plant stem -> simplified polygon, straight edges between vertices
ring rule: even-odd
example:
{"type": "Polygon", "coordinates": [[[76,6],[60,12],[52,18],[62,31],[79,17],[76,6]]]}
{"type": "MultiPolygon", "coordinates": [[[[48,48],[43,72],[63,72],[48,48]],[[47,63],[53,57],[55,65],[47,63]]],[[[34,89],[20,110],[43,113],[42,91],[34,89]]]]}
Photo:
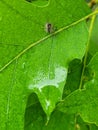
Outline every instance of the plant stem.
{"type": "Polygon", "coordinates": [[[83,81],[84,73],[86,66],[88,54],[90,42],[91,37],[93,28],[96,15],[93,15],[91,19],[90,27],[89,30],[89,34],[87,44],[85,55],[83,63],[83,67],[81,77],[79,88],[79,89],[83,89],[82,88],[83,81]]]}

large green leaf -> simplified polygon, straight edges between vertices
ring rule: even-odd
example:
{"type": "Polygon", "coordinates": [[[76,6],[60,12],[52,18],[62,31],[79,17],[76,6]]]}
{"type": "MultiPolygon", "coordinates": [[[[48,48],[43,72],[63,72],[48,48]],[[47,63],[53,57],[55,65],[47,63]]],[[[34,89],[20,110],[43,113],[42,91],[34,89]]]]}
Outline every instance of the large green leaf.
{"type": "Polygon", "coordinates": [[[97,115],[98,107],[98,52],[92,59],[88,66],[90,73],[91,76],[92,74],[92,79],[86,83],[85,84],[84,86],[85,88],[81,90],[80,89],[75,91],[76,92],[71,93],[68,97],[65,98],[64,102],[60,103],[58,106],[59,110],[64,111],[62,112],[73,113],[79,113],[83,119],[87,122],[94,123],[98,125],[98,113],[97,115]]]}
{"type": "Polygon", "coordinates": [[[75,116],[73,115],[65,114],[59,111],[55,111],[51,114],[51,118],[50,118],[49,122],[46,122],[46,116],[39,102],[38,103],[38,99],[37,97],[34,93],[30,95],[28,99],[27,106],[25,114],[25,125],[24,129],[27,130],[42,130],[40,129],[45,130],[60,130],[58,129],[62,130],[64,129],[71,130],[69,129],[74,130],[75,122],[75,116]]]}
{"type": "Polygon", "coordinates": [[[26,1],[18,0],[10,1],[12,0],[1,0],[0,3],[0,53],[1,51],[0,58],[0,102],[1,107],[0,108],[1,116],[0,122],[1,126],[0,126],[2,130],[7,128],[8,130],[15,129],[23,129],[25,108],[28,96],[33,92],[36,93],[43,108],[47,116],[47,119],[49,119],[51,113],[54,109],[56,103],[62,99],[63,88],[66,81],[67,75],[68,63],[75,58],[81,59],[85,52],[86,45],[88,34],[86,27],[85,20],[73,26],[71,26],[72,23],[81,19],[90,12],[87,7],[85,3],[81,0],[76,1],[70,0],[62,0],[56,1],[58,0],[52,0],[46,5],[40,7],[36,4],[30,3],[26,1]],[[47,22],[52,24],[55,29],[58,33],[51,34],[47,34],[44,28],[47,22]],[[67,29],[63,29],[64,26],[67,29]]]}

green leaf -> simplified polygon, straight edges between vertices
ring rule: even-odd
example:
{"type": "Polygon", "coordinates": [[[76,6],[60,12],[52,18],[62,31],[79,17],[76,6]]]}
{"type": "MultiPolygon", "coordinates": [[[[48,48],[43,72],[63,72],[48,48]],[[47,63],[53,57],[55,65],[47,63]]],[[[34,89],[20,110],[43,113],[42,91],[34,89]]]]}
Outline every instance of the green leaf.
{"type": "Polygon", "coordinates": [[[76,1],[70,0],[64,1],[66,0],[53,0],[49,1],[48,5],[46,7],[45,5],[40,7],[26,1],[18,0],[10,1],[12,0],[1,0],[0,3],[0,52],[1,50],[0,59],[0,91],[0,103],[1,107],[0,108],[1,114],[0,116],[2,120],[0,120],[1,128],[2,130],[5,129],[11,130],[12,129],[23,129],[25,108],[28,97],[32,92],[36,93],[44,111],[47,115],[47,119],[49,119],[51,113],[54,109],[56,103],[62,99],[62,95],[64,86],[66,82],[68,67],[69,62],[76,58],[82,59],[85,52],[86,45],[88,34],[86,26],[85,21],[79,19],[84,17],[90,13],[90,12],[85,3],[81,0],[76,1]],[[51,34],[47,34],[45,30],[45,25],[50,22],[53,27],[55,32],[51,34]]]}
{"type": "Polygon", "coordinates": [[[68,73],[66,83],[64,87],[63,94],[63,98],[64,98],[70,94],[72,92],[79,88],[79,87],[81,76],[82,69],[83,65],[82,61],[78,59],[75,59],[69,63],[68,73]]]}
{"type": "Polygon", "coordinates": [[[27,130],[38,130],[36,129],[41,130],[41,129],[46,130],[59,130],[61,129],[62,130],[64,129],[71,130],[69,129],[74,130],[75,122],[75,116],[73,115],[65,114],[61,112],[57,111],[55,111],[51,114],[51,118],[48,123],[47,121],[46,123],[46,116],[39,102],[38,101],[37,95],[33,94],[31,94],[28,99],[27,108],[26,107],[25,118],[25,125],[24,129],[27,130]]]}
{"type": "Polygon", "coordinates": [[[68,113],[79,113],[83,119],[84,121],[97,124],[98,126],[98,113],[97,115],[98,107],[98,52],[92,59],[88,66],[89,69],[93,71],[91,71],[92,77],[92,79],[84,84],[84,89],[80,90],[82,89],[77,90],[72,93],[67,97],[65,98],[64,102],[63,102],[58,105],[58,109],[63,112],[68,113]]]}

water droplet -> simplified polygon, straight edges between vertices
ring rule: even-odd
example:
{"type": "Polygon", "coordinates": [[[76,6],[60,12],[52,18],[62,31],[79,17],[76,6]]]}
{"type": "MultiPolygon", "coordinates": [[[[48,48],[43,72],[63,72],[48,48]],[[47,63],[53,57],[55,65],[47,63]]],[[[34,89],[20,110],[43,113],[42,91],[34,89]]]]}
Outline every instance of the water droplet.
{"type": "Polygon", "coordinates": [[[38,72],[37,76],[34,78],[32,78],[32,80],[29,86],[27,87],[30,89],[38,88],[41,93],[41,89],[46,86],[54,86],[58,88],[59,87],[59,83],[65,81],[67,77],[67,69],[63,67],[57,67],[55,70],[54,74],[54,78],[53,79],[49,79],[47,74],[47,76],[46,76],[42,73],[44,72],[38,72]]]}

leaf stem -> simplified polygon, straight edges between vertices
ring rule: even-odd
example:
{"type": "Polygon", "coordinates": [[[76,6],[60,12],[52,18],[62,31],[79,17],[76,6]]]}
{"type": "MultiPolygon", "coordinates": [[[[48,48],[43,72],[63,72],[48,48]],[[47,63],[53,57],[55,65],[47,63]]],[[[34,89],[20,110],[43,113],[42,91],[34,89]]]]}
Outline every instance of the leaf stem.
{"type": "Polygon", "coordinates": [[[98,14],[98,10],[97,10],[92,13],[78,20],[79,21],[74,22],[71,24],[61,28],[53,33],[50,34],[43,38],[39,40],[34,43],[31,44],[26,48],[22,51],[16,56],[2,67],[0,70],[1,73],[5,68],[6,68],[13,62],[21,56],[30,49],[35,46],[39,44],[45,40],[53,36],[54,35],[58,34],[58,33],[71,27],[79,23],[92,16],[98,14]]]}
{"type": "Polygon", "coordinates": [[[89,34],[87,44],[85,55],[83,63],[83,67],[81,77],[79,88],[79,89],[83,89],[82,88],[83,81],[84,73],[86,66],[88,54],[90,42],[91,37],[94,23],[96,15],[94,14],[91,19],[90,27],[89,30],[89,34]]]}

